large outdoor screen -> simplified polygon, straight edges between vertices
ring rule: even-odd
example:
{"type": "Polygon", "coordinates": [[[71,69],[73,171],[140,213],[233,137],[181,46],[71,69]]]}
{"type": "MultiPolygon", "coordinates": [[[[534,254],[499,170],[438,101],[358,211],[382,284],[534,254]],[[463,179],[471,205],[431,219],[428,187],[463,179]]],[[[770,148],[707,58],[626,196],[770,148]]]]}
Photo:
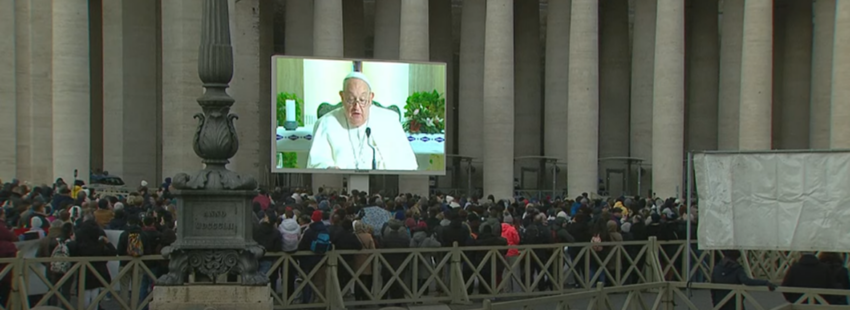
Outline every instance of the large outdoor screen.
{"type": "Polygon", "coordinates": [[[445,159],[446,65],[442,63],[415,63],[274,56],[272,60],[272,126],[275,132],[272,143],[272,172],[299,173],[356,173],[445,175],[445,159]]]}

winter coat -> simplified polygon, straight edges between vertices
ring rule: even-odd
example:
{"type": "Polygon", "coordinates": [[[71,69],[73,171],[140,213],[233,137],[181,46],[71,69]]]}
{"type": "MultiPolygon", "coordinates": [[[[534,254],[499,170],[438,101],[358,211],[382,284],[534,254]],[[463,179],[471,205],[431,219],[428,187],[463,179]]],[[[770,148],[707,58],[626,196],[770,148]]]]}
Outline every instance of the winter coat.
{"type": "MultiPolygon", "coordinates": [[[[433,235],[429,236],[425,231],[418,231],[414,232],[410,242],[410,248],[441,248],[441,243],[433,235]]],[[[431,272],[426,265],[426,261],[433,268],[433,264],[430,264],[432,257],[434,257],[435,252],[425,252],[421,254],[425,258],[425,262],[420,260],[418,263],[418,277],[421,281],[427,279],[431,272]]]]}
{"type": "MultiPolygon", "coordinates": [[[[374,240],[372,234],[365,230],[356,233],[363,250],[367,250],[376,249],[376,245],[374,240]]],[[[371,254],[358,254],[354,256],[354,265],[355,271],[360,270],[366,264],[371,254]]],[[[366,266],[361,275],[372,275],[373,273],[371,262],[366,266]]]]}
{"type": "MultiPolygon", "coordinates": [[[[117,249],[109,242],[91,241],[83,243],[73,241],[68,243],[69,253],[71,257],[100,257],[117,256],[117,249]]],[[[85,277],[85,285],[84,289],[88,290],[105,287],[91,270],[87,270],[85,277]]],[[[111,282],[111,277],[105,261],[96,261],[91,263],[95,270],[104,280],[107,284],[111,282]]]]}
{"type": "MultiPolygon", "coordinates": [[[[501,237],[505,239],[508,245],[513,246],[519,245],[520,241],[519,234],[513,226],[506,223],[502,223],[501,232],[501,237]]],[[[506,253],[506,257],[513,257],[519,255],[519,250],[515,248],[510,248],[506,253]]]]}
{"type": "MultiPolygon", "coordinates": [[[[789,268],[782,283],[782,286],[806,288],[817,288],[830,289],[835,288],[834,278],[834,274],[826,264],[821,263],[815,255],[811,254],[804,254],[800,259],[789,268]]],[[[794,303],[803,295],[796,293],[783,293],[786,300],[790,303],[794,303]]]]}
{"type": "MultiPolygon", "coordinates": [[[[762,280],[751,279],[746,273],[741,265],[737,261],[726,258],[721,261],[721,262],[714,267],[711,277],[711,282],[717,284],[741,284],[751,286],[762,286],[769,285],[769,282],[762,280]]],[[[711,294],[712,304],[716,306],[721,301],[732,291],[726,290],[711,290],[711,294]]],[[[718,310],[736,310],[736,302],[734,297],[727,302],[718,310]]]]}

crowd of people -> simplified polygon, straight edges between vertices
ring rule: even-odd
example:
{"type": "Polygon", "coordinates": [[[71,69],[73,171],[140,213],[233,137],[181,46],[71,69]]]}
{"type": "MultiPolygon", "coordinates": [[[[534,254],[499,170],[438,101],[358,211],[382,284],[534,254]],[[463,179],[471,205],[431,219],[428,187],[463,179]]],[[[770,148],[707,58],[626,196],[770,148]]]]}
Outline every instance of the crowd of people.
{"type": "MultiPolygon", "coordinates": [[[[313,252],[297,256],[297,267],[313,277],[300,293],[300,303],[314,302],[314,289],[324,290],[325,268],[321,263],[322,255],[332,250],[431,248],[563,244],[567,259],[582,260],[581,247],[568,247],[573,243],[593,243],[646,240],[655,236],[659,241],[696,239],[698,207],[674,198],[664,199],[633,197],[594,199],[585,194],[574,198],[549,197],[538,200],[519,197],[497,200],[493,197],[454,197],[439,192],[427,197],[406,194],[389,197],[357,191],[328,193],[321,189],[316,193],[301,189],[276,188],[271,191],[261,189],[253,201],[253,238],[269,252],[313,252]]],[[[157,255],[163,247],[175,242],[176,203],[171,197],[169,179],[151,192],[145,182],[133,193],[112,196],[95,193],[78,181],[68,185],[60,179],[50,186],[29,186],[15,181],[4,183],[0,193],[0,257],[15,257],[17,241],[39,240],[39,257],[80,257],[157,255]],[[122,231],[115,244],[107,236],[106,230],[122,231]]],[[[383,283],[390,283],[384,299],[403,299],[406,295],[402,284],[422,286],[441,257],[436,253],[425,255],[431,268],[420,262],[415,280],[409,266],[404,272],[394,274],[392,269],[399,269],[406,258],[406,253],[383,254],[389,268],[373,268],[369,253],[344,255],[340,257],[355,273],[346,268],[337,268],[340,285],[345,288],[356,277],[363,285],[353,285],[354,300],[371,300],[368,288],[372,286],[374,270],[383,283]]],[[[463,277],[468,281],[477,271],[481,283],[469,286],[468,293],[497,294],[488,283],[508,281],[505,290],[516,293],[522,289],[515,279],[524,277],[520,268],[508,270],[519,257],[517,248],[498,251],[504,259],[492,266],[485,247],[462,249],[470,264],[463,263],[463,277]]],[[[817,257],[805,254],[788,273],[784,286],[850,289],[842,259],[838,254],[828,253],[817,257]],[[824,280],[814,284],[811,274],[820,274],[824,280]]],[[[773,285],[744,277],[735,252],[729,251],[713,272],[711,282],[756,285],[773,285]]],[[[272,285],[287,281],[287,296],[294,294],[297,281],[305,281],[302,274],[292,271],[283,273],[280,266],[272,270],[276,256],[260,259],[260,270],[271,275],[272,285]]],[[[606,269],[597,280],[604,285],[613,284],[604,276],[616,272],[616,259],[603,264],[592,258],[588,263],[591,275],[606,269]]],[[[87,307],[106,285],[87,272],[84,297],[87,307]]],[[[541,264],[531,264],[530,277],[542,277],[535,290],[552,290],[555,286],[541,264]]],[[[68,270],[70,263],[49,263],[46,267],[48,278],[57,282],[68,270]]],[[[146,261],[146,265],[156,277],[168,272],[165,261],[146,261]]],[[[640,246],[626,246],[624,255],[631,255],[639,269],[645,264],[639,257],[640,246]]],[[[6,303],[12,278],[7,275],[0,283],[0,302],[6,303]]],[[[559,246],[532,250],[540,261],[545,263],[559,246]]],[[[153,278],[144,276],[139,295],[143,301],[152,288],[153,278]]],[[[112,281],[104,261],[92,264],[106,282],[112,281]]],[[[603,261],[612,247],[600,245],[589,246],[603,261]]],[[[59,294],[70,301],[74,281],[65,281],[59,294]]],[[[625,278],[626,283],[635,283],[638,277],[633,273],[625,278]]],[[[830,303],[842,303],[842,298],[828,295],[830,303]]],[[[52,297],[50,305],[61,305],[57,297],[52,297]]],[[[585,266],[579,260],[573,266],[585,266]]]]}
{"type": "MultiPolygon", "coordinates": [[[[126,196],[99,195],[80,181],[69,184],[58,178],[52,186],[30,186],[14,180],[3,184],[0,194],[0,249],[0,257],[15,257],[17,250],[15,243],[19,241],[38,240],[37,257],[92,257],[157,255],[162,247],[176,241],[174,201],[169,198],[168,190],[169,186],[165,184],[151,192],[145,184],[126,196]],[[106,230],[122,231],[117,240],[109,240],[106,230]]],[[[86,307],[96,302],[96,298],[112,280],[105,260],[91,263],[97,273],[90,271],[86,273],[84,295],[77,297],[83,299],[86,307]],[[100,282],[98,275],[107,282],[100,282]]],[[[73,266],[70,262],[51,262],[45,266],[47,278],[56,284],[73,266]]],[[[64,282],[58,293],[51,298],[49,305],[62,306],[59,296],[71,300],[73,286],[77,282],[72,279],[64,282]]],[[[6,305],[12,280],[10,271],[0,282],[0,304],[6,305]]],[[[152,288],[153,279],[143,275],[140,290],[140,299],[145,299],[152,288]]],[[[147,267],[157,276],[167,272],[165,262],[146,262],[147,267]]],[[[38,300],[41,296],[30,296],[38,300]]]]}

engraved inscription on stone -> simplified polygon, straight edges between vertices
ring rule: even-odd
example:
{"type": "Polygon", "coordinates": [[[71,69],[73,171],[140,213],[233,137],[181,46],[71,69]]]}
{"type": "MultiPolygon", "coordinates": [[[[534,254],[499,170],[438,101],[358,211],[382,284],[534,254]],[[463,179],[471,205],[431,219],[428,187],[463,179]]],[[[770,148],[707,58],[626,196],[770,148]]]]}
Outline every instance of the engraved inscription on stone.
{"type": "Polygon", "coordinates": [[[237,211],[238,203],[222,205],[207,204],[202,208],[197,208],[193,210],[193,220],[189,225],[189,236],[234,236],[238,231],[239,217],[237,211]]]}

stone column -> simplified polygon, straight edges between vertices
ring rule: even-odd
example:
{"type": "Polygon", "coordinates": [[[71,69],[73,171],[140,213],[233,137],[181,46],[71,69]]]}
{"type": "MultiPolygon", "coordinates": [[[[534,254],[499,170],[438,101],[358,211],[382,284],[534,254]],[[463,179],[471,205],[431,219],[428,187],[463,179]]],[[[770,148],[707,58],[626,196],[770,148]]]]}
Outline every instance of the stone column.
{"type": "Polygon", "coordinates": [[[836,149],[845,149],[850,148],[850,122],[846,121],[850,118],[850,82],[850,4],[846,1],[837,1],[836,4],[834,45],[833,56],[832,98],[831,101],[831,148],[836,149]]]}
{"type": "MultiPolygon", "coordinates": [[[[657,7],[657,0],[635,0],[631,72],[630,129],[630,156],[644,160],[642,164],[652,164],[652,121],[655,48],[655,35],[657,7]]],[[[645,196],[646,190],[650,188],[651,174],[647,172],[651,170],[645,168],[639,181],[637,173],[632,174],[640,187],[639,195],[645,196]]]]}
{"type": "MultiPolygon", "coordinates": [[[[429,28],[429,4],[427,0],[406,0],[401,2],[400,13],[400,19],[406,22],[400,24],[399,37],[399,58],[403,61],[430,61],[429,28]]],[[[399,175],[398,188],[400,193],[408,193],[417,194],[421,196],[427,196],[429,192],[429,176],[399,175]]],[[[423,159],[418,157],[421,166],[423,159]]],[[[427,155],[424,159],[427,163],[427,155]]]]}
{"type": "MultiPolygon", "coordinates": [[[[18,39],[15,32],[17,15],[16,10],[10,9],[0,10],[0,33],[7,33],[7,39],[0,41],[0,111],[4,111],[0,116],[0,145],[9,146],[0,149],[0,180],[7,182],[16,177],[17,171],[17,136],[16,131],[17,109],[16,90],[17,86],[16,77],[16,43],[18,39]]],[[[11,8],[15,6],[16,0],[0,0],[0,7],[11,8]]]]}
{"type": "Polygon", "coordinates": [[[51,184],[56,180],[51,178],[53,170],[53,144],[51,139],[39,137],[51,137],[53,133],[53,92],[45,90],[52,88],[53,34],[53,22],[52,18],[53,6],[53,0],[32,0],[31,4],[30,25],[30,42],[31,50],[29,59],[30,63],[30,85],[41,85],[41,88],[30,88],[32,102],[31,107],[33,111],[40,111],[31,115],[32,137],[29,147],[32,151],[30,170],[33,177],[29,181],[41,183],[51,184]]]}
{"type": "Polygon", "coordinates": [[[399,0],[375,0],[375,12],[374,59],[397,59],[399,55],[399,41],[401,1],[399,0]]]}
{"type": "Polygon", "coordinates": [[[718,141],[718,93],[719,73],[718,0],[692,0],[688,20],[686,43],[687,102],[686,106],[687,126],[687,149],[700,151],[705,150],[716,150],[718,141]]]}
{"type": "Polygon", "coordinates": [[[91,114],[90,73],[88,0],[83,0],[53,1],[52,22],[54,51],[61,51],[54,54],[52,62],[53,72],[52,90],[53,94],[53,140],[52,147],[60,156],[54,156],[53,163],[52,179],[62,178],[70,184],[74,179],[74,170],[78,171],[78,179],[88,183],[90,167],[90,136],[88,131],[91,114]]]}
{"type": "Polygon", "coordinates": [[[289,55],[308,56],[313,55],[313,12],[314,0],[286,0],[285,33],[285,54],[289,55]]]}
{"type": "MultiPolygon", "coordinates": [[[[515,91],[514,96],[514,156],[541,156],[542,128],[541,119],[542,115],[541,80],[541,73],[540,10],[539,1],[514,1],[514,62],[515,66],[514,83],[515,91]]],[[[516,165],[536,169],[540,167],[539,163],[528,161],[520,161],[516,165]]]]}
{"type": "Polygon", "coordinates": [[[786,12],[789,0],[773,0],[773,15],[772,40],[772,60],[771,107],[771,140],[770,144],[772,148],[781,148],[782,144],[783,112],[784,101],[783,92],[785,49],[785,34],[786,12]]]}
{"type": "MultiPolygon", "coordinates": [[[[458,146],[460,155],[473,157],[476,169],[472,183],[476,187],[481,186],[482,167],[480,163],[483,159],[484,118],[482,112],[483,108],[484,66],[484,47],[486,4],[485,0],[465,0],[463,4],[461,30],[460,49],[458,118],[459,122],[458,146]]],[[[467,184],[465,179],[463,184],[467,184]]]]}
{"type": "MultiPolygon", "coordinates": [[[[544,128],[543,134],[544,138],[543,147],[545,156],[558,158],[560,171],[556,181],[556,188],[562,189],[566,183],[567,136],[563,132],[563,122],[567,117],[568,113],[567,108],[568,91],[570,31],[571,0],[549,0],[547,9],[545,69],[544,89],[545,93],[543,122],[544,128]]],[[[550,172],[546,172],[547,180],[551,180],[550,172]]]]}
{"type": "Polygon", "coordinates": [[[830,131],[832,79],[833,43],[835,27],[835,18],[836,0],[815,0],[813,6],[814,18],[812,62],[810,109],[810,135],[809,146],[813,149],[826,149],[830,147],[830,131]]]}
{"type": "Polygon", "coordinates": [[[513,169],[514,129],[513,101],[514,93],[514,49],[513,0],[488,0],[486,7],[484,46],[483,123],[484,195],[492,194],[497,199],[513,197],[513,169]]]}
{"type": "MultiPolygon", "coordinates": [[[[343,58],[344,48],[342,0],[315,0],[314,4],[313,19],[313,56],[343,58]]],[[[330,187],[336,189],[341,188],[343,184],[343,177],[339,174],[313,174],[313,180],[312,185],[314,192],[317,192],[319,187],[330,187]]],[[[368,189],[359,189],[368,191],[368,189]]]]}
{"type": "Polygon", "coordinates": [[[658,2],[656,33],[653,98],[653,121],[652,152],[653,158],[652,171],[652,188],[658,197],[677,197],[683,189],[683,155],[685,63],[685,21],[684,1],[675,1],[666,0],[658,2]]]}
{"type": "Polygon", "coordinates": [[[198,75],[198,46],[200,45],[202,6],[202,0],[187,0],[185,1],[162,1],[162,96],[163,104],[162,127],[162,177],[172,177],[177,173],[192,171],[203,168],[201,161],[192,149],[192,142],[198,123],[191,117],[198,112],[197,100],[203,92],[198,75]]]}
{"type": "MultiPolygon", "coordinates": [[[[599,1],[599,41],[599,120],[598,124],[599,138],[599,157],[629,157],[629,130],[630,126],[629,103],[629,91],[631,80],[630,74],[629,9],[628,0],[599,1]]],[[[599,175],[607,181],[607,169],[626,169],[626,162],[619,161],[599,161],[599,175]]],[[[621,196],[627,189],[622,187],[622,179],[613,179],[607,182],[606,190],[613,196],[621,196]]],[[[624,172],[622,178],[627,177],[624,172]]]]}
{"type": "Polygon", "coordinates": [[[720,58],[720,69],[718,104],[718,150],[734,150],[738,148],[741,80],[741,63],[743,36],[743,14],[744,0],[729,0],[723,2],[722,13],[720,58]]]}
{"type": "Polygon", "coordinates": [[[271,63],[270,58],[273,52],[272,26],[273,22],[272,2],[261,0],[241,0],[234,3],[231,15],[234,64],[234,75],[230,85],[230,93],[236,101],[232,108],[233,113],[239,115],[239,119],[234,121],[239,139],[239,151],[231,160],[237,172],[255,177],[263,187],[268,185],[272,159],[276,157],[272,154],[270,142],[272,138],[272,132],[268,129],[271,122],[271,63]]]}
{"type": "MultiPolygon", "coordinates": [[[[455,63],[455,41],[453,37],[453,31],[452,0],[429,0],[429,31],[430,53],[430,61],[443,62],[447,63],[446,74],[446,82],[447,86],[445,94],[446,102],[446,135],[447,139],[446,148],[446,154],[457,154],[454,143],[457,141],[457,125],[455,121],[455,109],[457,105],[455,83],[457,79],[455,77],[456,68],[455,63]]],[[[446,160],[447,170],[451,167],[451,160],[446,160]]]]}
{"type": "Polygon", "coordinates": [[[598,2],[593,0],[573,0],[571,10],[570,42],[569,51],[569,71],[567,129],[568,197],[575,197],[585,193],[596,193],[598,188],[598,149],[599,85],[598,2]]]}
{"type": "Polygon", "coordinates": [[[786,12],[785,32],[782,91],[783,102],[782,113],[781,144],[778,148],[789,149],[809,149],[809,119],[811,90],[812,64],[813,60],[812,55],[813,26],[812,22],[813,2],[809,0],[802,1],[789,1],[786,12]]]}
{"type": "Polygon", "coordinates": [[[349,58],[365,58],[365,20],[364,4],[363,0],[347,0],[343,2],[343,9],[344,53],[344,57],[349,58]]]}
{"type": "Polygon", "coordinates": [[[116,0],[103,2],[103,29],[104,43],[103,72],[104,76],[103,99],[104,129],[103,168],[111,174],[120,176],[127,185],[136,186],[143,180],[156,185],[159,181],[156,176],[158,143],[157,128],[157,109],[151,107],[157,103],[157,44],[157,6],[155,1],[116,0]]]}
{"type": "MultiPolygon", "coordinates": [[[[16,155],[16,169],[10,173],[19,180],[34,181],[35,177],[32,144],[33,140],[32,127],[32,110],[31,63],[31,38],[30,34],[32,1],[13,1],[12,6],[15,9],[3,11],[9,12],[13,15],[11,19],[5,20],[12,23],[11,33],[15,40],[8,40],[12,45],[12,51],[7,55],[12,56],[13,70],[7,71],[12,74],[12,78],[14,89],[9,103],[14,103],[16,107],[3,114],[11,116],[15,121],[9,132],[14,135],[16,144],[12,148],[16,155]]],[[[53,175],[53,168],[51,164],[49,171],[49,177],[53,175]]],[[[47,139],[50,141],[52,148],[52,140],[47,139]]]]}
{"type": "Polygon", "coordinates": [[[739,128],[739,148],[743,150],[771,150],[771,116],[772,95],[773,11],[773,0],[746,0],[744,9],[741,82],[739,128]]]}

